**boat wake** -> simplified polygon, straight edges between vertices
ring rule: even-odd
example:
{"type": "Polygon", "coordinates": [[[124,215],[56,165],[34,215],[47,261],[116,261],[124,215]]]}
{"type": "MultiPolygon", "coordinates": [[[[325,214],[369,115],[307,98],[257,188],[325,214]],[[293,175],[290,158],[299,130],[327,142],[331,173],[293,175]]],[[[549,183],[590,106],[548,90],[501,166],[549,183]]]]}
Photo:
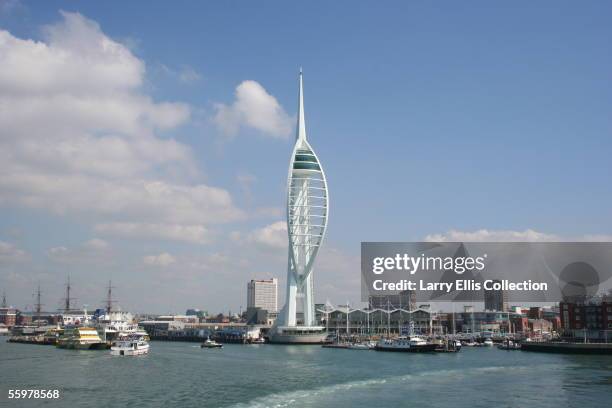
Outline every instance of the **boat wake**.
{"type": "MultiPolygon", "coordinates": [[[[413,388],[422,385],[430,385],[432,381],[444,382],[453,381],[469,376],[492,374],[498,372],[520,374],[521,371],[533,371],[535,367],[515,366],[492,366],[490,367],[482,367],[428,371],[412,374],[364,380],[353,381],[309,389],[297,390],[279,393],[275,393],[255,398],[247,402],[235,404],[231,408],[282,408],[296,406],[311,405],[316,406],[316,400],[325,398],[334,394],[357,390],[362,391],[383,386],[390,386],[409,383],[413,388]]],[[[555,364],[539,365],[539,369],[567,368],[567,365],[555,364]]]]}

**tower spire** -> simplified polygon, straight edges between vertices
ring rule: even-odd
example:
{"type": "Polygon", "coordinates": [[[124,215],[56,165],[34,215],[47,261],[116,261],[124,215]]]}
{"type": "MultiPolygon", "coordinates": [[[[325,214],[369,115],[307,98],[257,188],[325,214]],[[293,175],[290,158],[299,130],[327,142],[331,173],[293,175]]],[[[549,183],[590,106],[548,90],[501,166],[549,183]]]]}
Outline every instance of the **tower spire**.
{"type": "Polygon", "coordinates": [[[300,66],[299,79],[299,89],[298,112],[297,135],[297,140],[306,140],[306,133],[304,112],[303,91],[303,76],[302,69],[300,66]]]}

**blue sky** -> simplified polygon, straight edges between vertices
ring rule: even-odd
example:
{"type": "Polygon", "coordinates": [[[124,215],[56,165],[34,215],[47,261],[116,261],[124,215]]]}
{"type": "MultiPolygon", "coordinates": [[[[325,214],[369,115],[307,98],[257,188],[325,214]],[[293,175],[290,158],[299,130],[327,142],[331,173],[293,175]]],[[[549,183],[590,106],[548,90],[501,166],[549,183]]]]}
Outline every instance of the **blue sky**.
{"type": "MultiPolygon", "coordinates": [[[[283,130],[295,119],[298,69],[304,67],[307,132],[328,176],[331,209],[326,246],[316,278],[320,299],[340,303],[358,298],[360,241],[416,241],[433,234],[461,239],[463,233],[486,230],[485,237],[505,240],[508,233],[532,230],[554,240],[612,235],[611,133],[612,7],[608,2],[515,2],[507,5],[488,2],[315,2],[287,4],[283,2],[185,2],[171,6],[165,2],[48,2],[40,3],[1,1],[0,28],[15,38],[50,43],[43,26],[67,24],[59,11],[71,12],[99,25],[99,33],[121,45],[145,67],[139,85],[120,89],[150,98],[155,103],[179,103],[190,115],[153,131],[158,140],[174,140],[189,151],[189,167],[179,155],[176,164],[148,167],[145,179],[192,186],[203,184],[226,191],[239,216],[212,215],[195,223],[211,233],[204,243],[131,234],[109,233],[98,225],[116,222],[135,224],[130,214],[62,204],[59,214],[50,197],[42,195],[44,203],[33,203],[32,193],[21,189],[18,195],[1,192],[0,240],[6,244],[0,286],[13,295],[10,301],[23,307],[38,280],[49,294],[49,304],[56,304],[67,272],[73,275],[84,302],[92,304],[103,298],[102,282],[116,280],[121,301],[127,308],[165,312],[192,306],[218,311],[246,304],[246,279],[262,276],[285,277],[286,249],[277,241],[279,229],[263,229],[282,221],[286,170],[294,133],[283,130]],[[235,107],[237,87],[245,81],[255,81],[259,87],[244,88],[245,93],[262,91],[279,105],[267,111],[278,126],[254,124],[244,117],[232,135],[219,125],[219,109],[235,107]],[[102,257],[81,254],[95,248],[110,251],[102,257]],[[61,261],[51,255],[52,248],[64,248],[61,261]],[[156,291],[168,301],[151,300],[149,294],[156,291]]],[[[174,222],[190,227],[193,219],[171,217],[174,222]]],[[[103,136],[104,130],[87,128],[89,137],[103,136]]],[[[10,141],[17,134],[6,131],[0,136],[10,141]]],[[[86,34],[80,40],[87,49],[86,34]]]]}

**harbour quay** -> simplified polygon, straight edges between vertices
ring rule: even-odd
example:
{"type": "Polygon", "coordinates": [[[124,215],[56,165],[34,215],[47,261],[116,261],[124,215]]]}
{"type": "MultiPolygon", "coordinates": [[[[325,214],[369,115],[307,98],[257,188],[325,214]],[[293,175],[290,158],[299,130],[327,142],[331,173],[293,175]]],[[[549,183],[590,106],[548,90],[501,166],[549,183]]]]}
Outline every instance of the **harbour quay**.
{"type": "Polygon", "coordinates": [[[248,344],[253,342],[262,337],[267,333],[269,326],[261,325],[250,325],[246,323],[238,322],[220,323],[194,322],[186,321],[179,316],[161,316],[154,320],[140,321],[139,325],[148,333],[151,340],[165,341],[201,342],[207,339],[212,339],[224,343],[248,344]]]}
{"type": "Polygon", "coordinates": [[[521,344],[521,350],[526,351],[551,353],[570,354],[603,354],[612,355],[612,343],[587,343],[565,342],[530,342],[521,344]]]}

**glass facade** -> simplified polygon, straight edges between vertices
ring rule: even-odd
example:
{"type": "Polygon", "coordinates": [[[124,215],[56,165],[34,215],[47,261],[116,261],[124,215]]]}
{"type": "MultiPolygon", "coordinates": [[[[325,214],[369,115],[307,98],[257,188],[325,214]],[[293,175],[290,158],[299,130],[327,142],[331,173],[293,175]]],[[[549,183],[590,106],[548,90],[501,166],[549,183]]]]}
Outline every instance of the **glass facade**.
{"type": "Polygon", "coordinates": [[[298,161],[294,162],[293,169],[304,170],[315,170],[319,171],[321,170],[318,163],[304,162],[296,162],[298,161]]]}

